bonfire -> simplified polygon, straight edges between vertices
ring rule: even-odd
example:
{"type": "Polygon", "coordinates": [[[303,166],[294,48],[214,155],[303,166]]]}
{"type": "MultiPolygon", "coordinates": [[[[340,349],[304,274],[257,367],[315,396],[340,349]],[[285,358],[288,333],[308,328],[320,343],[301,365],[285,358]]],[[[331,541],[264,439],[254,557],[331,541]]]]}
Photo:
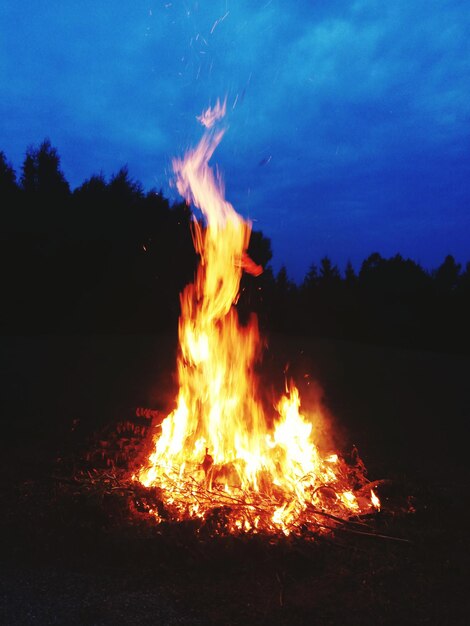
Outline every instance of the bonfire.
{"type": "Polygon", "coordinates": [[[153,432],[152,452],[132,478],[158,494],[159,506],[148,505],[147,512],[156,521],[198,519],[203,522],[215,516],[222,520],[224,529],[230,533],[251,532],[289,535],[306,531],[327,532],[333,525],[378,511],[380,503],[360,461],[347,462],[335,451],[322,452],[314,438],[314,421],[323,419],[317,410],[312,414],[302,411],[299,391],[293,381],[287,381],[285,391],[268,414],[262,403],[256,365],[262,354],[263,344],[255,315],[244,326],[239,321],[236,307],[243,271],[258,276],[263,270],[247,254],[252,224],[241,217],[224,197],[224,185],[220,177],[208,164],[225,131],[221,121],[225,114],[225,103],[218,102],[197,118],[205,128],[198,146],[173,163],[177,189],[187,203],[202,212],[203,219],[192,218],[192,234],[199,261],[194,283],[187,285],[181,294],[181,313],[179,321],[179,352],[177,366],[179,389],[174,409],[153,432]]]}

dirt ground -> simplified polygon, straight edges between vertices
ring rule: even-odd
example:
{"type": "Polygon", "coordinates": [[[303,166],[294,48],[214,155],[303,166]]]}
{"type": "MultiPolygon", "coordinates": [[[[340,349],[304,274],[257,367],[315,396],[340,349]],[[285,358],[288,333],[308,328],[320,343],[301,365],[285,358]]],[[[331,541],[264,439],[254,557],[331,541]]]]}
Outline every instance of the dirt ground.
{"type": "Polygon", "coordinates": [[[319,339],[272,337],[260,373],[273,383],[264,386],[266,395],[280,393],[285,368],[299,383],[306,408],[322,386],[325,405],[331,414],[334,443],[346,452],[355,443],[373,479],[389,478],[389,485],[383,492],[384,510],[373,523],[376,531],[406,542],[340,534],[313,543],[291,537],[272,542],[261,536],[211,539],[197,534],[191,524],[155,527],[130,518],[123,496],[85,493],[57,480],[58,468],[85,446],[91,434],[131,414],[137,406],[168,410],[174,395],[175,340],[171,337],[136,336],[10,337],[0,338],[2,441],[0,494],[1,522],[0,622],[8,625],[59,624],[176,624],[461,625],[469,623],[468,574],[468,443],[463,433],[470,414],[469,384],[470,357],[400,350],[319,339]]]}

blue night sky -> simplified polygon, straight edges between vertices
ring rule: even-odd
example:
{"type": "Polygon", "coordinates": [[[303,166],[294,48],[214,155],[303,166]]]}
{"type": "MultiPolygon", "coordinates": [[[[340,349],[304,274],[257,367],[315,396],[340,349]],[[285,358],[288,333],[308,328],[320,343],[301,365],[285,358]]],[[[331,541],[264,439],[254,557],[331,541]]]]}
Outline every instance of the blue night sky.
{"type": "Polygon", "coordinates": [[[430,268],[439,265],[449,252],[462,262],[470,259],[470,2],[453,0],[364,0],[350,1],[212,0],[188,1],[4,0],[0,6],[0,146],[19,174],[26,148],[49,137],[61,156],[62,168],[73,189],[100,170],[108,178],[124,164],[145,189],[157,188],[170,195],[171,160],[197,141],[202,131],[195,117],[218,97],[228,97],[227,133],[214,158],[224,175],[228,200],[272,240],[275,270],[285,263],[290,275],[300,281],[311,263],[327,254],[343,268],[349,258],[356,266],[374,250],[387,257],[398,252],[430,268]]]}

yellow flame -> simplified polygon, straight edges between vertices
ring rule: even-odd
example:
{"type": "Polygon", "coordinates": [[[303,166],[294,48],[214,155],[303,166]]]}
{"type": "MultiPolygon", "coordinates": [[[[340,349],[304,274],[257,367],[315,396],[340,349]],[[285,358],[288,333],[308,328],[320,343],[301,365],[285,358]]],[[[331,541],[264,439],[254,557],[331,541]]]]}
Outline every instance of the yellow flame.
{"type": "Polygon", "coordinates": [[[312,423],[301,414],[298,389],[292,384],[277,404],[273,427],[269,427],[258,393],[258,382],[254,372],[262,347],[256,318],[252,317],[247,327],[240,325],[235,307],[244,268],[256,275],[263,271],[250,260],[247,253],[252,224],[240,216],[225,198],[223,184],[210,167],[209,160],[225,133],[214,125],[225,114],[225,104],[218,101],[214,109],[209,109],[198,118],[206,129],[198,146],[173,163],[177,187],[183,197],[202,211],[206,223],[193,220],[193,241],[200,260],[194,283],[187,286],[181,294],[181,314],[179,322],[180,353],[178,359],[179,390],[175,410],[164,420],[152,454],[136,476],[144,486],[160,486],[166,506],[173,506],[177,518],[202,517],[221,503],[231,512],[230,528],[253,532],[259,530],[290,532],[296,525],[312,518],[308,512],[316,508],[345,516],[359,512],[360,507],[349,483],[346,465],[335,453],[322,458],[312,436],[312,423]]]}
{"type": "Polygon", "coordinates": [[[380,511],[381,505],[379,498],[377,496],[373,490],[371,488],[371,500],[372,504],[376,509],[380,511]]]}

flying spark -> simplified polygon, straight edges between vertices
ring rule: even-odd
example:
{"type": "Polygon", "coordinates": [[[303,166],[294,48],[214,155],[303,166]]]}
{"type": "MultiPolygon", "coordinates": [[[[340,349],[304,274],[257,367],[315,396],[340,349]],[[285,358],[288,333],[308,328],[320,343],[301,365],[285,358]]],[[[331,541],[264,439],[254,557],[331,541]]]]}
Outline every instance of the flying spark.
{"type": "Polygon", "coordinates": [[[225,20],[227,16],[228,16],[230,12],[228,10],[223,16],[215,21],[211,29],[210,34],[214,34],[213,33],[218,24],[225,20]]]}

